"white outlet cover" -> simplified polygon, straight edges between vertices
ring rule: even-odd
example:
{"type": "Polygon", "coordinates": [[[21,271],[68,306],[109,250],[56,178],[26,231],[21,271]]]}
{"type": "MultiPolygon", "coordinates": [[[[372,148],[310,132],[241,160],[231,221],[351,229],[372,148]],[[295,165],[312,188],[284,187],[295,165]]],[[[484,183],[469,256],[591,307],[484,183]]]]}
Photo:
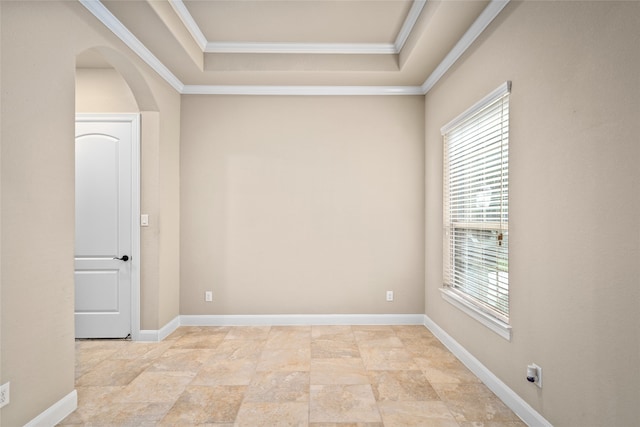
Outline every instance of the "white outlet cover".
{"type": "Polygon", "coordinates": [[[542,369],[541,367],[534,364],[535,368],[536,366],[537,374],[537,378],[534,384],[540,388],[542,388],[542,369]]]}
{"type": "Polygon", "coordinates": [[[536,380],[533,382],[537,387],[542,388],[542,368],[534,363],[533,363],[528,366],[527,372],[527,376],[529,373],[529,369],[533,368],[536,372],[536,380]]]}
{"type": "Polygon", "coordinates": [[[4,407],[5,406],[10,403],[10,382],[8,382],[0,386],[0,408],[4,407]]]}

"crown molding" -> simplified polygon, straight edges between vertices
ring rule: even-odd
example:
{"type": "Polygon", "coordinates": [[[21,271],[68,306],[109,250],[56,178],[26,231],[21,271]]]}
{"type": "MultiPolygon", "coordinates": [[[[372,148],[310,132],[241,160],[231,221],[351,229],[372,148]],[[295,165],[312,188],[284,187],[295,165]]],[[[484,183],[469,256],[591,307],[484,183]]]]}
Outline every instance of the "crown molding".
{"type": "Polygon", "coordinates": [[[181,92],[184,87],[184,84],[154,55],[146,47],[136,36],[132,33],[98,0],[80,0],[78,1],[140,57],[146,63],[177,91],[181,92]]]}
{"type": "Polygon", "coordinates": [[[434,70],[422,85],[422,90],[424,94],[428,93],[442,77],[466,51],[477,38],[503,9],[508,4],[510,0],[492,0],[465,33],[443,60],[434,70]]]}
{"type": "Polygon", "coordinates": [[[208,42],[205,49],[205,53],[234,53],[251,54],[255,53],[264,54],[398,54],[394,44],[388,43],[300,43],[278,42],[208,42]]]}
{"type": "Polygon", "coordinates": [[[203,52],[205,51],[208,41],[184,4],[182,0],[169,0],[170,4],[178,16],[181,20],[183,24],[187,29],[203,52]]]}
{"type": "Polygon", "coordinates": [[[414,0],[414,1],[402,26],[396,38],[394,45],[394,49],[396,54],[400,52],[404,46],[418,19],[426,3],[426,0],[414,0]]]}
{"type": "Polygon", "coordinates": [[[268,95],[301,96],[359,96],[368,95],[372,96],[391,95],[424,95],[420,86],[299,86],[241,85],[185,85],[181,93],[193,95],[268,95]]]}
{"type": "Polygon", "coordinates": [[[394,43],[306,43],[284,42],[216,42],[208,41],[185,5],[182,0],[169,0],[171,5],[196,42],[200,46],[204,53],[246,53],[287,54],[398,54],[404,45],[416,22],[427,0],[414,0],[394,43]]]}

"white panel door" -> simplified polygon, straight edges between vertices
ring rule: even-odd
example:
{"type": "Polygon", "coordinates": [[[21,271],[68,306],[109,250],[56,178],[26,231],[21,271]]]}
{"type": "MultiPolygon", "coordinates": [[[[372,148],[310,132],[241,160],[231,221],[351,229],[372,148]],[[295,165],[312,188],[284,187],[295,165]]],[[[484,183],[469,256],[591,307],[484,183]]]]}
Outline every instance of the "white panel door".
{"type": "Polygon", "coordinates": [[[76,190],[75,229],[75,329],[77,338],[122,338],[131,334],[132,278],[132,193],[132,148],[134,132],[138,132],[137,120],[130,119],[106,121],[76,118],[75,157],[75,186],[76,190]]]}

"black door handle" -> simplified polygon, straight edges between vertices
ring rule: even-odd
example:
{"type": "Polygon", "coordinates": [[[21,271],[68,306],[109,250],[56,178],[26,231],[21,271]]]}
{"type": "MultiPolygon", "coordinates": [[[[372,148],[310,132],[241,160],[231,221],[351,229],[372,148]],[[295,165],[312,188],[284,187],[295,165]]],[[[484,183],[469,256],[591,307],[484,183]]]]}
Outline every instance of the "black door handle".
{"type": "Polygon", "coordinates": [[[119,258],[120,257],[115,257],[112,259],[116,260],[120,260],[125,262],[129,260],[129,256],[127,255],[125,255],[119,258]]]}

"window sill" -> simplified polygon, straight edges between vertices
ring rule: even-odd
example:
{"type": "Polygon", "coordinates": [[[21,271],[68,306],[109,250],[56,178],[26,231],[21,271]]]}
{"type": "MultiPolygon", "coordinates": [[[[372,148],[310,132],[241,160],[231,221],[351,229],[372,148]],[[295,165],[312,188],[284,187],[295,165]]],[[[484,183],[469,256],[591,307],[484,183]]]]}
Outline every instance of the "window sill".
{"type": "Polygon", "coordinates": [[[511,339],[511,326],[485,313],[466,301],[455,293],[445,288],[440,288],[443,299],[479,322],[509,342],[511,339]]]}

